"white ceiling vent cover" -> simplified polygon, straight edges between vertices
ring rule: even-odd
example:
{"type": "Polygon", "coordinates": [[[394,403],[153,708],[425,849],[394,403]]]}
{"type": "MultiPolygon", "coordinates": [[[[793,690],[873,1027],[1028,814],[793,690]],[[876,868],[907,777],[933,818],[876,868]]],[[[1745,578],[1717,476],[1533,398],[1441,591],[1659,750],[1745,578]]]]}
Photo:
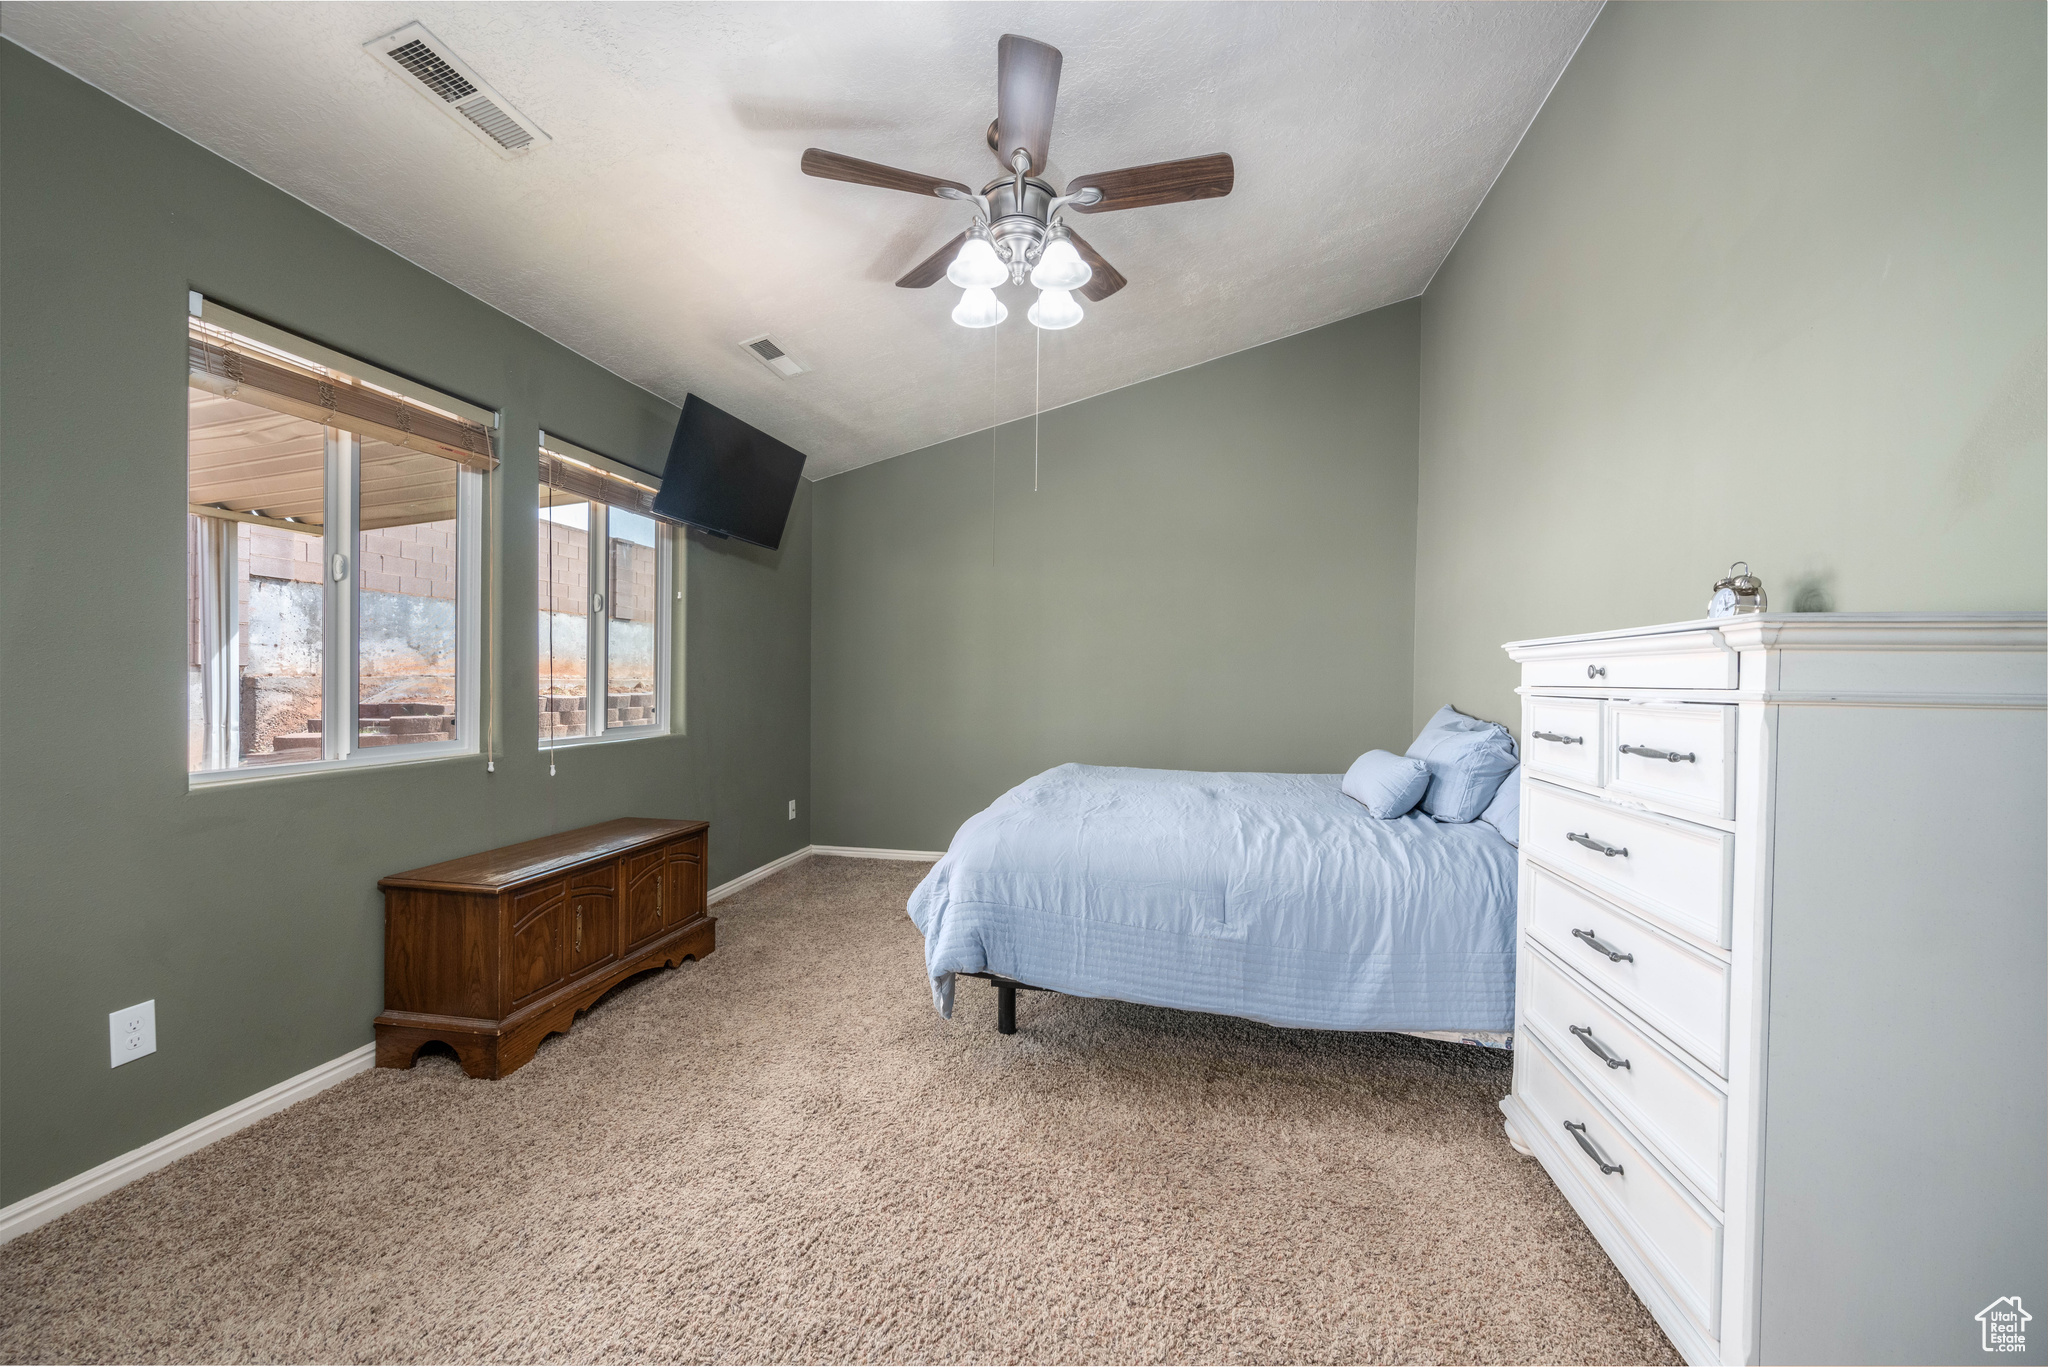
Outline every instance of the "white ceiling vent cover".
{"type": "Polygon", "coordinates": [[[507,158],[551,141],[548,135],[522,114],[419,23],[413,23],[364,45],[364,50],[401,77],[410,86],[459,125],[507,158]]]}
{"type": "Polygon", "coordinates": [[[787,379],[806,372],[809,368],[792,357],[778,344],[764,334],[738,344],[757,360],[780,377],[787,379]]]}

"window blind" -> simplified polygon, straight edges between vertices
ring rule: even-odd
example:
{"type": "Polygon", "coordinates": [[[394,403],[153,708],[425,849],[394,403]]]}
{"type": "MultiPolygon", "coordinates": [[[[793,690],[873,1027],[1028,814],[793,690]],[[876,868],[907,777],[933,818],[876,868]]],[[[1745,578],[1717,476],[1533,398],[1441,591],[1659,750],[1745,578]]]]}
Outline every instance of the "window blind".
{"type": "Polygon", "coordinates": [[[601,503],[672,523],[673,519],[662,517],[653,510],[655,488],[552,450],[544,446],[540,450],[539,482],[554,495],[601,503]]]}
{"type": "Polygon", "coordinates": [[[187,338],[190,385],[211,393],[328,425],[488,472],[497,465],[488,428],[359,381],[301,369],[233,347],[217,336],[203,335],[196,325],[187,338]]]}

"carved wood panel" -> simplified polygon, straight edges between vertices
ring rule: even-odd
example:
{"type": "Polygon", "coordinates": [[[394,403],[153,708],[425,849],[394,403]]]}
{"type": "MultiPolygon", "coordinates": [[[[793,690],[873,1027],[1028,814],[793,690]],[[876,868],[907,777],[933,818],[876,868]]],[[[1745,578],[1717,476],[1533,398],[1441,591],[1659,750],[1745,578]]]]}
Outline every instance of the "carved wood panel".
{"type": "Polygon", "coordinates": [[[625,871],[626,887],[623,918],[625,942],[628,950],[660,934],[665,927],[662,870],[664,863],[664,851],[657,850],[627,858],[625,871]]]}
{"type": "Polygon", "coordinates": [[[564,929],[568,911],[567,879],[557,879],[513,896],[513,926],[507,961],[507,984],[513,1010],[519,1008],[559,982],[566,974],[564,929]]]}
{"type": "Polygon", "coordinates": [[[565,896],[568,888],[567,879],[555,879],[513,895],[512,901],[513,923],[515,930],[565,896]]]}
{"type": "Polygon", "coordinates": [[[566,922],[566,971],[573,976],[616,958],[620,949],[616,916],[617,899],[608,891],[589,891],[572,896],[566,922]]]}
{"type": "Polygon", "coordinates": [[[670,910],[666,924],[670,927],[679,926],[704,914],[705,894],[704,867],[701,855],[703,846],[701,839],[693,839],[666,846],[663,874],[663,902],[670,910]]]}
{"type": "Polygon", "coordinates": [[[607,861],[599,865],[576,871],[571,877],[570,888],[571,893],[596,892],[615,894],[618,868],[616,861],[607,861]]]}

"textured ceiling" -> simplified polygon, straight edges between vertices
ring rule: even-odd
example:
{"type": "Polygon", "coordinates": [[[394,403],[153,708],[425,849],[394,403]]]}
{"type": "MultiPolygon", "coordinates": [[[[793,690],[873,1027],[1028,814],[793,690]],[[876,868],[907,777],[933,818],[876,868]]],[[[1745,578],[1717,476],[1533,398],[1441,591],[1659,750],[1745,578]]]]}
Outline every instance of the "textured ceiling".
{"type": "Polygon", "coordinates": [[[1029,413],[1036,330],[1023,318],[1030,291],[1005,289],[1009,322],[978,333],[949,322],[956,289],[898,290],[892,280],[967,224],[959,205],[801,176],[797,159],[810,144],[979,186],[998,172],[982,138],[993,113],[996,38],[1009,30],[1055,44],[1066,54],[1050,178],[1223,150],[1236,158],[1236,192],[1227,199],[1090,216],[1076,225],[1132,282],[1070,331],[1044,335],[1038,388],[1045,408],[1068,403],[1416,295],[1448,252],[1596,15],[1597,3],[392,4],[6,4],[0,32],[551,337],[674,402],[695,391],[809,453],[814,479],[1029,413]],[[501,160],[360,49],[364,42],[418,19],[554,139],[519,159],[501,160]],[[794,381],[774,377],[735,344],[766,331],[812,370],[794,381]]]}

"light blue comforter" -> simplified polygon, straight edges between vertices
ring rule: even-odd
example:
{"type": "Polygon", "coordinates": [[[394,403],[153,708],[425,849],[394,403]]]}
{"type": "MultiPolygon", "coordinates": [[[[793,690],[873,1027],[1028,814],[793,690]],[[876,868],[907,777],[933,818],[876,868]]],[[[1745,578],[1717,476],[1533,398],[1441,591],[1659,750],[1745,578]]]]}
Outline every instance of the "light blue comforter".
{"type": "Polygon", "coordinates": [[[1350,1030],[1506,1031],[1512,1028],[1516,852],[1485,823],[1444,825],[1418,814],[1383,822],[1340,792],[1340,775],[1185,772],[1067,764],[1029,779],[966,822],[908,902],[909,915],[924,935],[936,1006],[950,1017],[955,973],[984,971],[1065,993],[1240,1016],[1281,1026],[1350,1030]]]}

